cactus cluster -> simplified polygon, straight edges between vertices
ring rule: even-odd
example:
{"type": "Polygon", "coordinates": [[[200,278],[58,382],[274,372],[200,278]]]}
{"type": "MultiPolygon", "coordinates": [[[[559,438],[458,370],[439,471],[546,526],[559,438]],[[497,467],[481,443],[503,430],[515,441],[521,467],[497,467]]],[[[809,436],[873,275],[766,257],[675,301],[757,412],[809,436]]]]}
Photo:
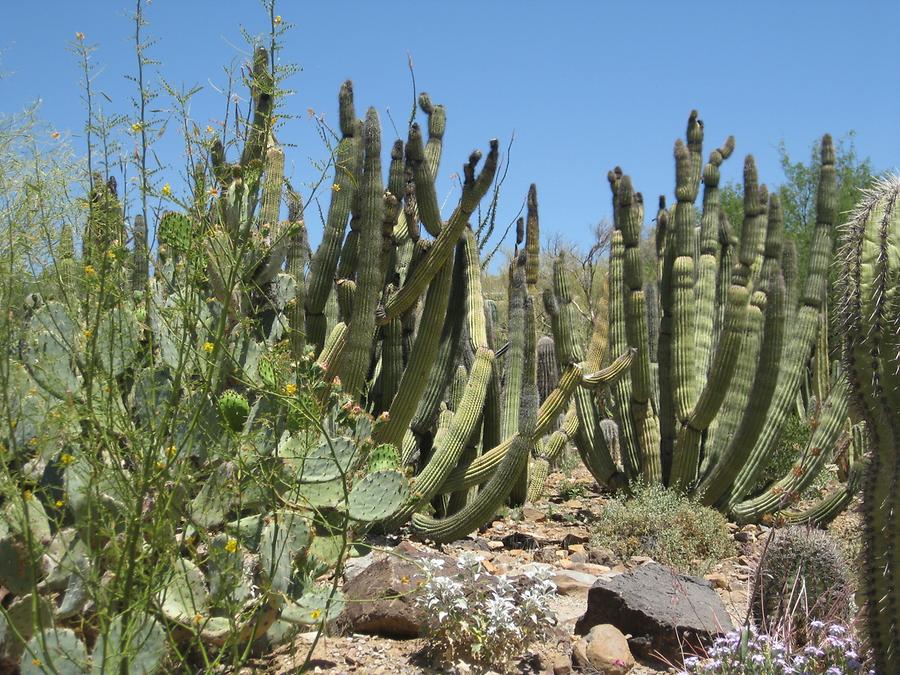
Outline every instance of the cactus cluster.
{"type": "Polygon", "coordinates": [[[839,314],[844,334],[843,356],[856,407],[865,421],[871,448],[870,462],[864,482],[864,561],[861,585],[865,595],[867,626],[878,672],[895,672],[900,666],[900,562],[898,558],[897,477],[900,472],[900,286],[900,179],[893,175],[882,180],[865,194],[847,223],[839,256],[842,266],[839,314]]]}
{"type": "MultiPolygon", "coordinates": [[[[509,499],[519,503],[540,493],[548,462],[561,448],[559,431],[544,442],[575,394],[582,402],[628,367],[630,352],[604,370],[598,356],[566,362],[558,379],[544,362],[540,398],[535,310],[539,248],[537,190],[532,186],[510,277],[511,328],[508,346],[492,344],[497,311],[482,295],[479,243],[469,221],[494,179],[500,152],[495,139],[479,172],[481,153],[474,151],[463,168],[462,195],[447,221],[441,218],[435,185],[446,121],[443,108],[420,96],[428,134],[412,123],[406,142],[395,141],[385,181],[381,164],[381,127],[374,109],[358,120],[349,81],[339,91],[341,135],[323,240],[314,254],[308,250],[300,199],[284,178],[284,155],[272,127],[272,83],[265,50],[257,50],[251,71],[252,109],[240,158],[230,163],[221,141],[210,144],[210,176],[197,172],[190,211],[162,213],[153,227],[157,245],[154,261],[143,214],[133,219],[133,250],[125,249],[123,209],[112,182],[95,181],[80,270],[72,250],[64,283],[29,297],[4,411],[13,422],[4,437],[2,460],[28,489],[4,497],[5,516],[0,536],[0,582],[17,595],[14,619],[44,632],[2,631],[3,663],[50,661],[65,651],[68,662],[102,668],[123,656],[117,645],[83,643],[70,622],[91,601],[104,552],[119,551],[115,528],[121,528],[128,565],[152,564],[134,551],[157,547],[174,557],[156,570],[149,614],[122,615],[120,624],[98,627],[107,642],[147,637],[127,665],[152,672],[161,668],[165,651],[182,638],[216,648],[263,639],[279,641],[300,625],[325,621],[340,603],[311,579],[339,565],[352,539],[373,525],[392,530],[409,523],[420,538],[445,542],[481,527],[509,499]],[[135,528],[135,497],[159,522],[152,535],[135,528]],[[46,547],[61,562],[51,571],[36,565],[32,555],[46,547]],[[82,445],[83,432],[103,440],[102,449],[82,445]],[[334,322],[326,310],[336,297],[339,313],[334,322]]],[[[112,581],[115,593],[129,594],[134,578],[129,574],[112,581]]]]}
{"type": "MultiPolygon", "coordinates": [[[[614,354],[635,349],[633,368],[612,387],[611,410],[620,433],[621,463],[613,462],[608,438],[598,425],[602,412],[595,401],[578,399],[576,445],[598,482],[615,488],[635,479],[674,487],[724,511],[739,522],[773,519],[795,502],[831,456],[847,426],[848,386],[837,363],[832,364],[820,338],[827,329],[825,320],[828,267],[836,216],[834,150],[830,136],[824,136],[814,232],[807,275],[802,288],[787,287],[782,269],[783,221],[779,199],[759,183],[752,155],[744,163],[744,219],[738,239],[721,206],[719,194],[720,167],[735,149],[733,137],[711,153],[707,164],[701,163],[703,125],[694,111],[688,121],[686,142],[675,143],[676,205],[668,210],[661,196],[657,215],[655,279],[645,280],[638,248],[644,219],[643,198],[619,167],[608,174],[613,197],[614,221],[609,277],[610,311],[608,342],[614,354]],[[814,356],[817,402],[812,436],[789,473],[757,494],[752,491],[789,415],[793,413],[814,356]],[[694,207],[703,182],[702,208],[694,207]]],[[[573,343],[569,292],[559,274],[548,300],[560,364],[581,360],[581,346],[573,343]]],[[[830,497],[826,503],[806,514],[821,521],[847,501],[840,497],[830,497]]],[[[590,348],[602,352],[608,338],[596,325],[590,348]]]]}

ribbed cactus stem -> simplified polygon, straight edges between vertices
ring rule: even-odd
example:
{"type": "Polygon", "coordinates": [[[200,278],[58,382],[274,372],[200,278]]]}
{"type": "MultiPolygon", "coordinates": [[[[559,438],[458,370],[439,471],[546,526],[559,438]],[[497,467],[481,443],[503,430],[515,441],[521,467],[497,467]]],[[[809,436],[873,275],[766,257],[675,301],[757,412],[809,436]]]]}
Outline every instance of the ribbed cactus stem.
{"type": "Polygon", "coordinates": [[[526,201],[527,206],[525,248],[527,258],[525,271],[528,294],[534,297],[537,293],[537,286],[539,279],[540,233],[536,185],[531,183],[526,201]]]}
{"type": "Polygon", "coordinates": [[[387,443],[400,447],[427,383],[436,357],[449,302],[453,272],[453,265],[447,264],[436,276],[428,288],[420,322],[405,370],[403,371],[396,395],[390,405],[389,420],[373,432],[373,437],[376,443],[387,443]]]}
{"type": "Polygon", "coordinates": [[[839,314],[844,336],[843,355],[856,406],[866,422],[872,451],[864,487],[864,562],[861,586],[866,598],[868,637],[874,652],[876,669],[880,673],[897,672],[900,667],[900,541],[897,515],[900,510],[900,340],[900,177],[890,176],[877,182],[863,197],[847,223],[839,256],[842,264],[839,314]]]}
{"type": "MultiPolygon", "coordinates": [[[[530,417],[527,421],[530,434],[537,424],[538,398],[536,386],[536,361],[535,310],[532,296],[526,296],[524,304],[524,350],[522,366],[523,374],[519,384],[519,392],[522,400],[530,396],[534,398],[531,407],[530,417]]],[[[524,466],[510,493],[510,505],[519,506],[525,503],[528,497],[528,484],[531,461],[530,456],[525,459],[524,466]]],[[[536,448],[540,437],[532,436],[536,448]]],[[[521,409],[523,404],[520,400],[518,408],[521,417],[523,413],[521,409]]],[[[517,425],[517,432],[522,420],[517,425]]]]}
{"type": "Polygon", "coordinates": [[[392,528],[400,526],[421,506],[430,502],[438,493],[452,470],[457,465],[466,443],[470,437],[481,415],[485,395],[491,374],[494,355],[492,351],[487,349],[480,349],[477,354],[457,412],[454,415],[451,425],[441,443],[434,446],[433,452],[426,465],[413,480],[413,496],[387,525],[392,528]]]}
{"type": "MultiPolygon", "coordinates": [[[[490,141],[490,151],[480,172],[476,178],[475,169],[481,156],[480,152],[474,151],[464,169],[464,184],[459,203],[446,225],[440,232],[424,260],[418,265],[413,273],[380,312],[379,320],[382,324],[399,315],[412,306],[431,281],[436,273],[449,259],[472,214],[492,182],[496,171],[499,153],[499,144],[495,139],[490,141]]],[[[407,147],[408,152],[412,142],[407,147]]]]}
{"type": "Polygon", "coordinates": [[[286,258],[286,272],[293,277],[295,284],[295,294],[293,299],[288,305],[286,312],[288,322],[291,357],[296,361],[302,357],[306,343],[305,308],[306,292],[306,282],[305,269],[309,259],[309,246],[305,224],[303,219],[302,200],[294,191],[288,190],[288,228],[286,258]]]}
{"type": "Polygon", "coordinates": [[[339,365],[339,371],[345,391],[355,398],[360,395],[369,368],[371,347],[375,329],[375,311],[382,286],[381,261],[381,227],[384,205],[383,194],[384,190],[381,169],[381,136],[380,125],[376,111],[371,107],[367,114],[364,133],[365,137],[365,157],[363,177],[359,193],[362,213],[358,256],[357,291],[354,299],[352,319],[348,328],[347,343],[339,365]]]}
{"type": "MultiPolygon", "coordinates": [[[[459,512],[440,520],[419,514],[413,516],[413,528],[418,536],[438,542],[452,541],[466,535],[490,519],[507,498],[521,475],[526,471],[528,460],[534,446],[534,436],[537,402],[534,362],[532,358],[528,367],[524,368],[521,386],[521,400],[517,425],[519,430],[503,460],[489,480],[467,504],[459,512]]],[[[530,310],[526,306],[525,311],[526,331],[534,332],[533,317],[533,306],[530,310]]],[[[526,305],[531,305],[529,297],[526,305]]],[[[532,341],[532,355],[534,345],[532,341]]]]}
{"type": "Polygon", "coordinates": [[[322,351],[327,327],[324,311],[333,284],[342,242],[359,179],[358,146],[363,140],[357,136],[358,130],[354,108],[352,82],[346,81],[340,89],[339,102],[342,137],[334,155],[335,171],[332,187],[330,205],[324,228],[322,241],[311,260],[305,305],[307,338],[317,351],[322,351]]]}
{"type": "Polygon", "coordinates": [[[549,336],[543,336],[538,340],[537,347],[537,383],[539,394],[540,402],[543,403],[556,386],[559,376],[558,366],[553,338],[549,336]]]}

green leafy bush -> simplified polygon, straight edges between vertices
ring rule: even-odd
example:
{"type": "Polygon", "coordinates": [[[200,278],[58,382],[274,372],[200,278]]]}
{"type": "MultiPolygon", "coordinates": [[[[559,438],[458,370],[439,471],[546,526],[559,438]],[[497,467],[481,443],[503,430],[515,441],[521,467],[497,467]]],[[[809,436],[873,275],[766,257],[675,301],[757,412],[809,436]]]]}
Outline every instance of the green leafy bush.
{"type": "Polygon", "coordinates": [[[659,486],[639,485],[630,497],[616,497],[605,504],[591,539],[591,546],[610,549],[623,560],[640,554],[685,572],[700,574],[707,572],[715,562],[727,557],[733,553],[733,546],[725,518],[718,511],[702,506],[692,499],[659,486]]]}

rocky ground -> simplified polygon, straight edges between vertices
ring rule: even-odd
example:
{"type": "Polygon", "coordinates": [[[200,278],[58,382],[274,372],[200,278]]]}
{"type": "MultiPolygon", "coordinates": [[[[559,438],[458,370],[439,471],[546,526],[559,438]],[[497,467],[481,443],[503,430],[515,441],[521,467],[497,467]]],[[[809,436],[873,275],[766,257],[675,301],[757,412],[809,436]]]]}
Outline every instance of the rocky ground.
{"type": "MultiPolygon", "coordinates": [[[[488,572],[515,576],[540,566],[551,570],[557,591],[552,603],[558,622],[549,639],[535,646],[520,661],[515,672],[564,674],[572,671],[646,674],[672,671],[679,645],[664,646],[652,637],[627,634],[629,621],[640,627],[657,620],[680,623],[679,634],[690,635],[691,615],[703,615],[707,624],[730,621],[737,626],[745,621],[754,569],[769,530],[756,526],[730,526],[737,554],[716,564],[703,580],[680,576],[645,557],[617,560],[610,551],[590,547],[590,526],[598,517],[604,501],[587,472],[580,468],[565,475],[551,473],[546,490],[549,499],[515,511],[470,538],[434,549],[399,538],[382,541],[385,550],[398,545],[403,558],[445,556],[454,560],[467,551],[479,554],[488,572]],[[624,628],[628,643],[616,628],[604,626],[581,638],[598,620],[624,628]],[[603,613],[577,626],[585,613],[603,613]],[[647,617],[662,607],[663,617],[647,617]],[[588,593],[599,579],[603,588],[588,593]],[[636,656],[634,667],[630,669],[632,653],[636,656]],[[658,658],[660,650],[671,655],[658,658]],[[574,492],[578,498],[565,499],[574,492]]],[[[315,641],[310,667],[314,673],[390,673],[471,672],[464,663],[440,671],[430,667],[423,640],[414,636],[421,620],[409,599],[353,603],[326,635],[304,634],[257,663],[252,672],[296,673],[315,641]]],[[[420,579],[415,564],[377,552],[351,560],[345,573],[344,592],[350,597],[377,597],[388,589],[401,596],[420,579]]],[[[852,533],[857,526],[852,513],[838,520],[837,529],[852,533]]]]}

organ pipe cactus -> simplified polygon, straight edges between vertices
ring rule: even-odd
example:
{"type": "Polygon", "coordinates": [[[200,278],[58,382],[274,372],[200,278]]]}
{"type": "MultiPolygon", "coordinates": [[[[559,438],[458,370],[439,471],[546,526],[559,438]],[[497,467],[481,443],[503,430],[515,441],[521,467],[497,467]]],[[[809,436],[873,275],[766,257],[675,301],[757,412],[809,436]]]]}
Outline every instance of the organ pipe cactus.
{"type": "MultiPolygon", "coordinates": [[[[609,173],[615,220],[610,267],[610,344],[615,354],[631,346],[636,352],[630,373],[613,386],[615,416],[621,435],[621,457],[623,477],[667,484],[694,495],[743,521],[762,519],[788,507],[832,453],[846,417],[847,389],[841,372],[832,368],[831,384],[820,385],[828,393],[819,411],[816,432],[789,475],[769,485],[762,494],[750,494],[795,402],[803,374],[815,350],[823,315],[835,209],[834,151],[830,136],[823,139],[816,219],[807,276],[796,306],[789,309],[782,269],[783,220],[778,199],[759,184],[753,159],[748,155],[744,167],[744,221],[739,241],[732,234],[720,204],[718,189],[721,164],[733,153],[734,141],[730,138],[711,154],[705,168],[700,160],[704,128],[695,111],[688,120],[687,141],[675,143],[676,206],[666,211],[663,199],[657,219],[657,279],[645,285],[638,248],[643,218],[643,199],[620,168],[609,173]],[[694,208],[701,181],[704,186],[702,210],[694,208]]],[[[574,438],[583,457],[596,457],[594,475],[601,483],[614,484],[618,477],[603,435],[581,428],[574,438]]],[[[574,358],[571,345],[571,323],[554,319],[553,328],[561,365],[574,358]]],[[[568,302],[564,284],[557,282],[549,307],[558,311],[568,302]]],[[[578,411],[580,423],[596,427],[596,413],[583,404],[578,411]]]]}
{"type": "Polygon", "coordinates": [[[848,377],[852,386],[854,403],[865,420],[872,451],[864,487],[864,564],[861,584],[866,598],[866,615],[870,642],[874,650],[878,672],[893,672],[900,668],[900,598],[900,563],[898,559],[897,476],[900,471],[900,294],[900,178],[892,176],[883,179],[866,193],[847,223],[840,251],[842,302],[839,311],[844,336],[843,353],[848,377]]]}

